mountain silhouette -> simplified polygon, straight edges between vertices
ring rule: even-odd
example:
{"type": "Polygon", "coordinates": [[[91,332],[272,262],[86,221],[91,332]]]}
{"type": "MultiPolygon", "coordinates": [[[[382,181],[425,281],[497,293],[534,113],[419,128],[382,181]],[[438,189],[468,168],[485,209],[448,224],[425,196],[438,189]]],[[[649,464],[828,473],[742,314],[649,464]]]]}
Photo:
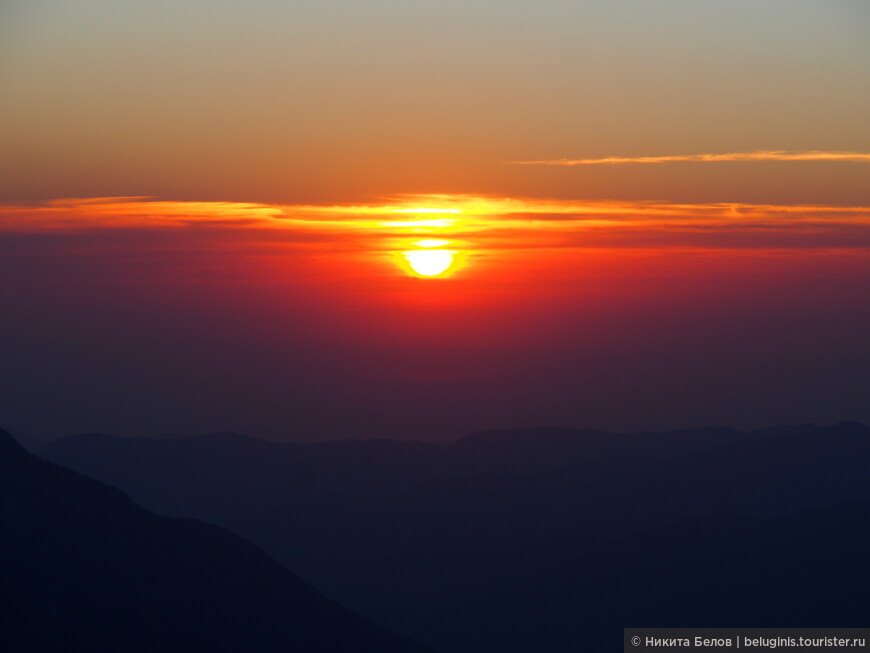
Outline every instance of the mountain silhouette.
{"type": "MultiPolygon", "coordinates": [[[[528,619],[520,620],[509,599],[536,590],[539,579],[562,576],[570,587],[584,586],[583,573],[594,574],[594,565],[569,573],[576,561],[604,559],[609,546],[697,519],[731,513],[754,519],[787,517],[807,508],[870,497],[870,427],[848,422],[833,426],[780,426],[749,433],[723,428],[696,429],[662,433],[611,434],[599,431],[563,429],[492,430],[474,434],[447,446],[385,440],[281,444],[226,434],[178,439],[121,438],[97,434],[69,436],[48,446],[42,455],[124,489],[149,508],[166,514],[201,518],[221,525],[256,543],[323,592],[393,630],[409,634],[444,651],[525,650],[499,638],[507,630],[500,621],[527,624],[527,634],[517,633],[512,640],[530,645],[535,636],[546,640],[546,615],[527,606],[528,619]],[[560,560],[564,569],[542,570],[540,560],[560,560]],[[501,604],[504,615],[491,611],[501,604]]],[[[619,580],[621,574],[615,561],[607,575],[619,580]]],[[[626,558],[644,559],[642,550],[623,553],[626,558]]],[[[615,599],[608,610],[618,612],[615,599]]]]}
{"type": "MultiPolygon", "coordinates": [[[[870,577],[870,502],[853,500],[834,505],[807,509],[795,515],[761,519],[726,514],[685,521],[591,547],[581,542],[561,541],[515,554],[491,569],[485,592],[465,594],[461,599],[478,610],[457,609],[452,617],[469,642],[478,631],[488,633],[488,650],[517,653],[534,650],[562,653],[579,650],[616,650],[624,627],[862,627],[870,617],[870,600],[865,590],[870,577]],[[473,614],[473,619],[463,622],[461,614],[473,614]]],[[[474,652],[474,646],[456,646],[452,651],[474,652]]]]}
{"type": "Polygon", "coordinates": [[[550,428],[484,431],[470,435],[455,442],[450,448],[455,458],[462,458],[466,470],[505,474],[525,474],[572,467],[621,457],[648,456],[659,458],[707,450],[747,438],[748,435],[731,428],[700,428],[658,433],[615,433],[586,429],[550,428]]]}
{"type": "Polygon", "coordinates": [[[421,653],[429,649],[390,634],[330,600],[286,570],[258,548],[220,528],[194,520],[160,517],[136,505],[123,492],[31,455],[4,432],[0,430],[0,514],[2,518],[0,604],[0,647],[4,652],[61,651],[113,652],[196,651],[288,651],[421,653]]]}
{"type": "Polygon", "coordinates": [[[0,431],[4,431],[8,434],[23,447],[28,451],[32,453],[37,453],[43,449],[48,443],[48,441],[29,436],[9,428],[5,428],[0,427],[0,431]]]}

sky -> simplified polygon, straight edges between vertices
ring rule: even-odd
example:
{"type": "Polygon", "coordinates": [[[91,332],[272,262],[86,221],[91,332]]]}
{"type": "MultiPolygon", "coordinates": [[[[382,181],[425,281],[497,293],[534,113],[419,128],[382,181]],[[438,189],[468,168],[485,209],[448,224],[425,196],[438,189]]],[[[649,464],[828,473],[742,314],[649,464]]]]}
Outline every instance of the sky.
{"type": "Polygon", "coordinates": [[[858,0],[693,0],[356,2],[16,0],[0,4],[0,303],[0,424],[46,438],[82,430],[144,435],[233,430],[269,438],[410,437],[446,440],[482,428],[554,425],[630,430],[719,425],[753,428],[777,423],[870,420],[870,64],[870,6],[858,0]],[[444,274],[421,276],[411,265],[422,250],[446,252],[444,274]]]}

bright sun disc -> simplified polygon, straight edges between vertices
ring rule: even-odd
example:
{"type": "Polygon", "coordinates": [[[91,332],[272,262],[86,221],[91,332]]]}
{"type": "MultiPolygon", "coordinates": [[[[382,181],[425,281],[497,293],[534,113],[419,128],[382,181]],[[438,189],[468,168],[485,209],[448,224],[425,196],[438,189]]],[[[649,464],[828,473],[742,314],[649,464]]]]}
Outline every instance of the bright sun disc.
{"type": "Polygon", "coordinates": [[[409,251],[403,253],[413,271],[419,275],[424,276],[436,276],[441,274],[451,267],[454,260],[455,252],[446,250],[422,250],[418,251],[409,251]]]}

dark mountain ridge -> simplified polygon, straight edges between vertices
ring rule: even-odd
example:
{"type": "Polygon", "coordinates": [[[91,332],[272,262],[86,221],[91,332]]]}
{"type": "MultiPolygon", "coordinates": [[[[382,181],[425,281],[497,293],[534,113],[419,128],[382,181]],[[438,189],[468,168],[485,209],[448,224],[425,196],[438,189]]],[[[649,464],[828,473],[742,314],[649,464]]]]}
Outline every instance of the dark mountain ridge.
{"type": "MultiPolygon", "coordinates": [[[[870,427],[848,422],[828,427],[805,425],[776,427],[749,433],[719,428],[659,433],[609,434],[592,430],[544,429],[480,432],[445,447],[415,442],[376,441],[282,444],[247,439],[191,438],[173,441],[72,435],[48,447],[43,455],[121,487],[152,509],[169,514],[200,517],[222,525],[254,541],[321,590],[383,624],[447,650],[498,651],[479,642],[483,632],[495,632],[498,619],[485,617],[490,605],[502,605],[510,613],[509,589],[501,588],[505,579],[532,592],[539,579],[564,573],[538,567],[540,559],[559,561],[567,571],[575,564],[589,574],[611,543],[714,514],[733,513],[749,518],[778,518],[811,507],[870,497],[870,427]],[[444,636],[444,619],[455,625],[453,637],[444,636]]],[[[543,614],[528,630],[543,639],[543,614]]],[[[581,572],[565,573],[571,584],[584,584],[581,572]]],[[[644,558],[642,553],[626,550],[624,556],[644,558]]],[[[620,575],[615,561],[607,573],[620,575]]]]}
{"type": "Polygon", "coordinates": [[[160,517],[138,506],[118,490],[26,453],[7,433],[0,431],[0,513],[5,534],[0,540],[2,579],[0,586],[0,640],[3,651],[289,651],[366,651],[421,652],[427,649],[389,634],[323,596],[254,546],[220,528],[194,520],[160,517]]]}
{"type": "Polygon", "coordinates": [[[15,441],[28,451],[32,453],[37,453],[47,445],[48,441],[30,436],[13,429],[0,426],[0,431],[4,432],[11,436],[15,441]]]}
{"type": "MultiPolygon", "coordinates": [[[[456,627],[468,633],[491,632],[490,650],[511,651],[545,650],[554,653],[569,653],[581,642],[590,650],[615,650],[624,627],[861,627],[870,619],[870,602],[865,589],[870,576],[870,502],[852,500],[833,505],[809,508],[793,515],[761,519],[725,514],[686,520],[595,546],[572,542],[521,552],[491,569],[485,596],[465,595],[461,600],[486,607],[466,623],[461,617],[473,611],[456,605],[456,627]],[[510,569],[522,569],[522,574],[505,573],[510,569]]],[[[473,647],[451,649],[471,653],[473,647]]]]}

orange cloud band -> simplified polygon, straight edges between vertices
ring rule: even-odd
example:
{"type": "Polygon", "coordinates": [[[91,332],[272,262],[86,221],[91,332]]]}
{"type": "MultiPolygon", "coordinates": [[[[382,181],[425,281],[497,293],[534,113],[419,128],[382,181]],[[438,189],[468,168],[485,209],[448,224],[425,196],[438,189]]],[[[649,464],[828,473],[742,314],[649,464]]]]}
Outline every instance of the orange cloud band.
{"type": "Polygon", "coordinates": [[[289,247],[311,251],[384,251],[404,247],[409,239],[446,238],[460,246],[466,242],[478,249],[539,249],[608,246],[636,247],[665,246],[803,248],[844,247],[870,249],[870,206],[775,205],[730,203],[695,204],[633,201],[594,201],[487,197],[460,195],[413,195],[390,198],[386,204],[356,205],[276,205],[253,203],[160,201],[149,198],[101,198],[56,200],[37,204],[0,204],[0,237],[101,231],[118,235],[125,230],[131,234],[130,243],[147,241],[155,246],[191,247],[237,251],[265,247],[283,250],[289,247]]]}
{"type": "Polygon", "coordinates": [[[567,160],[569,159],[505,162],[510,165],[580,166],[587,165],[649,164],[679,162],[733,162],[756,161],[835,161],[870,162],[870,153],[839,151],[799,151],[763,150],[761,151],[734,153],[631,157],[613,157],[567,160]]]}

